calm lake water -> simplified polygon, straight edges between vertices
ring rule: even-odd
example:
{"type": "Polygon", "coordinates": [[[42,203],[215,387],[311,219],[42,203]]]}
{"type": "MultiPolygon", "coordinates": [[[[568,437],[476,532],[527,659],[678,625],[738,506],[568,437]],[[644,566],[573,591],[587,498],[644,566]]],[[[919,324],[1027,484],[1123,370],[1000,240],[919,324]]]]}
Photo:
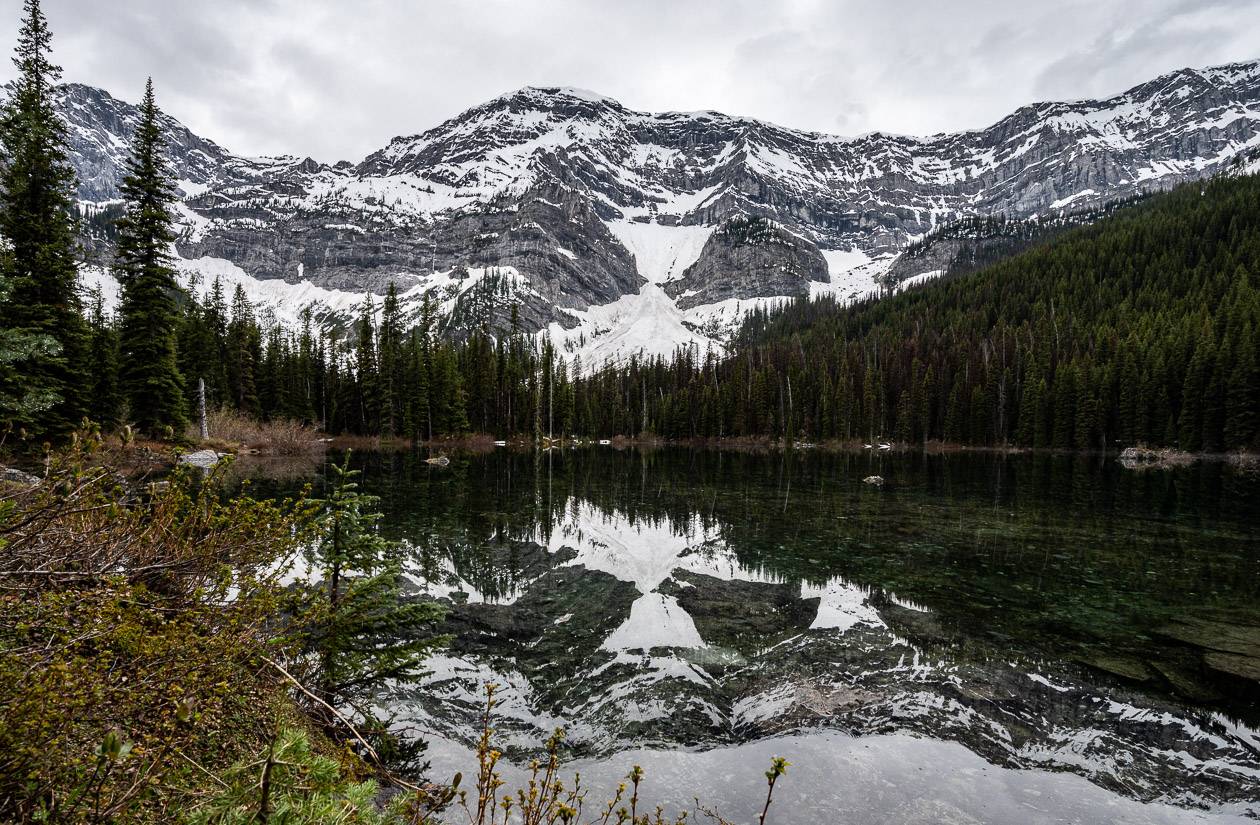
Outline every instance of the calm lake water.
{"type": "Polygon", "coordinates": [[[568,728],[572,762],[589,788],[612,788],[633,763],[645,767],[649,801],[689,809],[694,796],[745,822],[758,810],[770,755],[785,755],[794,765],[780,785],[770,821],[778,823],[992,822],[1255,822],[1260,811],[1260,478],[1214,463],[1171,471],[1132,472],[1101,458],[990,455],[908,456],[799,452],[764,454],[674,449],[620,451],[605,447],[535,454],[505,451],[454,457],[444,469],[406,452],[355,455],[367,490],[381,497],[385,531],[406,544],[413,587],[451,602],[452,647],[434,659],[425,683],[380,697],[402,724],[427,739],[435,776],[469,770],[484,682],[502,686],[496,731],[510,763],[523,766],[558,725],[568,728]],[[862,483],[872,473],[885,477],[883,488],[862,483]]]}

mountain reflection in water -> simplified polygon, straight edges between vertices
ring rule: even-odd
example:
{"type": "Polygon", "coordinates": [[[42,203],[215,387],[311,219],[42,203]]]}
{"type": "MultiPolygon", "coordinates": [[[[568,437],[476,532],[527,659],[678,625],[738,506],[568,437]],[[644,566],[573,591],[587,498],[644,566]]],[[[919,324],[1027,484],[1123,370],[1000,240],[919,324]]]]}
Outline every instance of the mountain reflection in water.
{"type": "Polygon", "coordinates": [[[1260,543],[1256,511],[1260,480],[1215,463],[1168,472],[1134,473],[1098,458],[984,455],[916,456],[587,450],[461,456],[439,469],[406,452],[356,455],[368,490],[381,496],[389,534],[407,543],[413,587],[450,602],[451,648],[434,659],[426,682],[380,699],[430,740],[436,771],[465,769],[486,681],[502,685],[497,732],[511,759],[523,764],[555,726],[565,725],[584,775],[616,779],[634,761],[663,766],[661,797],[681,803],[737,772],[724,811],[736,814],[754,799],[759,768],[745,756],[770,746],[799,764],[830,803],[797,789],[797,808],[776,805],[779,822],[817,821],[823,810],[852,810],[844,821],[886,821],[910,809],[948,821],[1072,821],[1071,810],[1113,810],[1096,821],[1179,821],[1203,815],[1226,819],[1260,815],[1260,543]],[[936,797],[935,808],[916,808],[871,788],[917,764],[918,800],[936,797]],[[882,489],[860,483],[874,472],[888,480],[882,489]]]}

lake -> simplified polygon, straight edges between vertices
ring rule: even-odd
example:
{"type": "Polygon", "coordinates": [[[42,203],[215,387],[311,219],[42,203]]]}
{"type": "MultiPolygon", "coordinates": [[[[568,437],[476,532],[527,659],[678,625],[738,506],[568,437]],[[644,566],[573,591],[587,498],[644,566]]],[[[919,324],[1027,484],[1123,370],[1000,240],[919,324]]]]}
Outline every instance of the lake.
{"type": "Polygon", "coordinates": [[[794,763],[778,787],[769,822],[781,823],[1254,822],[1260,815],[1260,479],[1216,462],[1168,471],[1125,471],[1113,458],[998,454],[907,455],[591,448],[535,453],[504,450],[456,457],[444,468],[406,451],[356,454],[365,489],[381,497],[385,530],[407,548],[410,586],[450,602],[451,647],[433,659],[425,682],[380,697],[399,725],[428,740],[434,778],[471,771],[485,682],[501,686],[495,728],[514,780],[556,726],[568,729],[569,760],[598,800],[636,763],[646,771],[645,796],[673,810],[701,800],[740,822],[755,818],[772,754],[794,763]]]}

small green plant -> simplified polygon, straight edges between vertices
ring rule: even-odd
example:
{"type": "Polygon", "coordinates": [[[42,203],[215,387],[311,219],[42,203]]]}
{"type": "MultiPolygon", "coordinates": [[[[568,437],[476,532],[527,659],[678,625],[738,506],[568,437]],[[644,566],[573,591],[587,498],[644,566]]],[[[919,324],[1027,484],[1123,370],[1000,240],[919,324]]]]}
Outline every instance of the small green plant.
{"type": "Polygon", "coordinates": [[[388,825],[402,822],[392,810],[376,806],[378,786],[374,780],[359,782],[348,780],[337,760],[315,753],[306,734],[296,730],[283,730],[273,739],[263,758],[237,764],[217,780],[221,791],[190,814],[185,821],[189,825],[239,825],[267,823],[274,825],[323,825],[328,822],[343,825],[388,825]]]}

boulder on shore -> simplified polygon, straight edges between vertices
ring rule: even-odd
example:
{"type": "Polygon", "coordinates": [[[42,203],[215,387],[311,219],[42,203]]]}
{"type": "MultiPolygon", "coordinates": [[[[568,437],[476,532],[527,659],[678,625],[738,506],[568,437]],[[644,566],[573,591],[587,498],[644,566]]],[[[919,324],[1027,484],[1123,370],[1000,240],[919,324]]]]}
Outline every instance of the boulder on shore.
{"type": "Polygon", "coordinates": [[[179,465],[191,466],[207,470],[212,468],[218,464],[221,460],[230,454],[220,453],[211,449],[206,449],[183,454],[179,458],[179,465]]]}
{"type": "Polygon", "coordinates": [[[1156,449],[1139,446],[1132,446],[1124,449],[1119,456],[1119,462],[1127,469],[1161,469],[1191,465],[1196,459],[1196,455],[1169,448],[1156,449]]]}
{"type": "Polygon", "coordinates": [[[38,484],[40,479],[36,476],[14,468],[0,466],[0,483],[8,483],[26,485],[28,486],[38,484]]]}

